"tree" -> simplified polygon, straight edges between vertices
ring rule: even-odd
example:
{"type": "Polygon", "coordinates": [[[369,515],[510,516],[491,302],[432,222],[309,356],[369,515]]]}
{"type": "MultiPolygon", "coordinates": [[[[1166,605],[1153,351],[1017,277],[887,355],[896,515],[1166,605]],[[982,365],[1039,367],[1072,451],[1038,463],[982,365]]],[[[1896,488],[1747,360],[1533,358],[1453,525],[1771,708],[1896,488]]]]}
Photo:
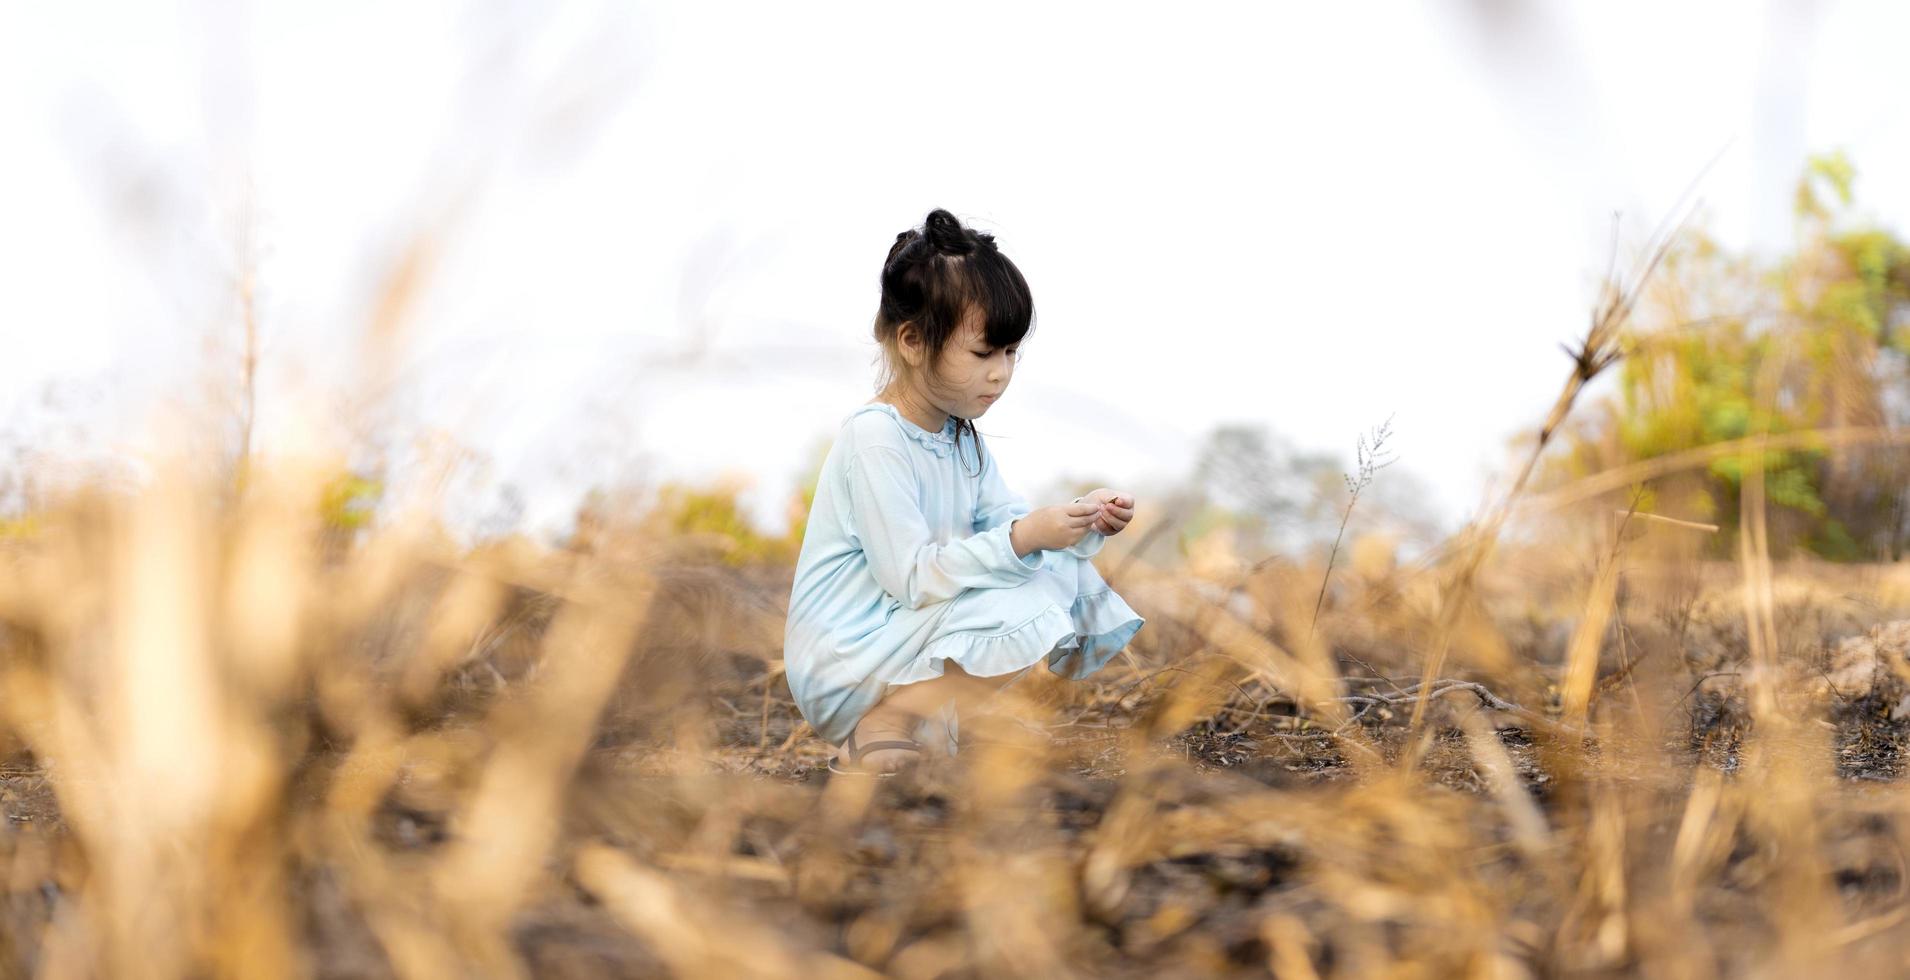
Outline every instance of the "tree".
{"type": "MultiPolygon", "coordinates": [[[[1702,233],[1692,235],[1667,258],[1662,275],[1635,319],[1616,391],[1592,425],[1575,430],[1555,479],[1765,433],[1775,435],[1838,427],[1897,428],[1910,419],[1904,396],[1910,368],[1910,250],[1890,232],[1858,222],[1851,211],[1854,170],[1840,154],[1813,159],[1798,184],[1795,203],[1799,242],[1794,253],[1769,263],[1730,253],[1702,233]]],[[[1775,552],[1800,548],[1837,561],[1902,555],[1905,482],[1910,476],[1900,448],[1830,452],[1809,448],[1768,451],[1759,462],[1747,453],[1718,458],[1703,471],[1658,481],[1645,501],[1651,509],[1718,522],[1727,530],[1708,542],[1716,556],[1733,554],[1744,474],[1755,461],[1762,464],[1775,552]]]]}

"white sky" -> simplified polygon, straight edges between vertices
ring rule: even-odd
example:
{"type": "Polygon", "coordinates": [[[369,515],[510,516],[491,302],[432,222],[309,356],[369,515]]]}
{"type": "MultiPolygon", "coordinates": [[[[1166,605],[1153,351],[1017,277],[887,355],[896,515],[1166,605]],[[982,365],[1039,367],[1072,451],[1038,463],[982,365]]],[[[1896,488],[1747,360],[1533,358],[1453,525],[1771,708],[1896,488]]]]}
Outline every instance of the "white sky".
{"type": "Polygon", "coordinates": [[[1784,245],[1791,186],[1805,153],[1844,148],[1859,167],[1859,204],[1890,226],[1910,226],[1910,102],[1894,49],[1910,32],[1903,4],[1702,3],[1300,5],[906,4],[570,4],[550,18],[536,4],[188,4],[13,4],[0,9],[0,319],[0,432],[129,448],[160,391],[190,383],[237,330],[229,289],[241,201],[256,214],[265,356],[261,427],[283,430],[299,386],[333,383],[355,349],[381,269],[419,228],[440,228],[443,245],[410,324],[387,435],[441,425],[491,458],[486,478],[519,486],[536,524],[560,526],[587,484],[621,471],[655,478],[750,474],[750,504],[774,527],[805,458],[870,391],[876,276],[892,236],[940,205],[991,231],[1032,282],[1039,319],[1010,393],[981,423],[1013,484],[1031,494],[1068,475],[1139,489],[1186,472],[1202,436],[1220,422],[1260,422],[1304,447],[1350,455],[1356,435],[1393,414],[1398,465],[1426,479],[1450,522],[1473,510],[1509,436],[1538,422],[1567,370],[1557,345],[1583,332],[1616,210],[1633,251],[1714,156],[1701,190],[1712,231],[1741,248],[1784,245]]]}

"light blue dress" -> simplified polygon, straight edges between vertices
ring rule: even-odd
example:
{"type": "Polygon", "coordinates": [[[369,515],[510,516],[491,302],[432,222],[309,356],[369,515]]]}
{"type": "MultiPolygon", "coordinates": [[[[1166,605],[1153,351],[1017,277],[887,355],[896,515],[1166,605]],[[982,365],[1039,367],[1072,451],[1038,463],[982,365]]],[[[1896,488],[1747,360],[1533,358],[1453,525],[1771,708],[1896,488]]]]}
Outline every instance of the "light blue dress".
{"type": "Polygon", "coordinates": [[[1066,550],[1038,550],[1017,558],[1009,542],[1010,524],[1032,510],[1026,500],[1008,489],[985,447],[966,437],[957,453],[954,416],[939,433],[924,430],[887,403],[871,402],[849,414],[823,463],[797,563],[785,629],[784,665],[790,689],[804,718],[828,742],[841,745],[889,687],[940,677],[949,659],[978,677],[1010,673],[1045,660],[1051,671],[1076,680],[1095,672],[1124,647],[1144,623],[1088,562],[1106,539],[1095,530],[1066,550]]]}

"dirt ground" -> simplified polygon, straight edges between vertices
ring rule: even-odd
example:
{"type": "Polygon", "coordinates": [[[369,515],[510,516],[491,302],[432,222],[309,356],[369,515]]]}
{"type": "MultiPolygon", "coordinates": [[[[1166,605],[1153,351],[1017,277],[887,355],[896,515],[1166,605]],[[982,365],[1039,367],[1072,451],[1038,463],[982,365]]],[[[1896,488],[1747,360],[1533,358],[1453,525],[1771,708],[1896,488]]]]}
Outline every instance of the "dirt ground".
{"type": "MultiPolygon", "coordinates": [[[[652,705],[661,690],[680,710],[663,714],[613,700],[562,795],[551,856],[508,928],[526,975],[566,977],[876,971],[897,976],[1450,976],[1746,975],[1775,962],[1807,916],[1784,903],[1786,876],[1805,866],[1823,882],[1840,963],[1895,963],[1909,945],[1901,786],[1910,721],[1901,650],[1862,661],[1836,659],[1845,619],[1795,617],[1814,672],[1845,681],[1800,714],[1799,736],[1834,775],[1811,805],[1809,858],[1731,793],[1766,791],[1742,774],[1755,730],[1745,656],[1728,615],[1701,629],[1702,613],[1677,629],[1641,615],[1631,652],[1605,657],[1592,729],[1569,730],[1546,683],[1454,674],[1415,735],[1409,677],[1367,673],[1385,651],[1349,644],[1342,659],[1351,716],[1330,726],[1275,686],[1173,651],[1174,632],[1084,683],[1036,685],[1034,724],[1046,738],[977,727],[957,759],[930,760],[888,781],[829,775],[828,748],[805,729],[779,676],[755,650],[702,650],[688,681],[634,667],[622,679],[631,705],[652,705]],[[620,903],[612,875],[651,889],[649,907],[620,903]]],[[[372,811],[370,836],[390,894],[425,896],[419,884],[467,833],[474,768],[500,744],[484,719],[525,675],[504,655],[463,667],[438,701],[410,720],[413,749],[372,811]]],[[[59,770],[14,744],[0,773],[0,866],[6,871],[0,950],[5,975],[34,975],[54,958],[92,871],[61,816],[59,770]]],[[[388,923],[362,890],[362,871],[317,847],[290,846],[280,858],[305,972],[324,977],[399,976],[388,923]]],[[[283,722],[309,728],[287,783],[280,826],[297,839],[353,756],[315,711],[283,722]]],[[[1556,662],[1565,633],[1546,625],[1505,631],[1530,663],[1556,662]]]]}

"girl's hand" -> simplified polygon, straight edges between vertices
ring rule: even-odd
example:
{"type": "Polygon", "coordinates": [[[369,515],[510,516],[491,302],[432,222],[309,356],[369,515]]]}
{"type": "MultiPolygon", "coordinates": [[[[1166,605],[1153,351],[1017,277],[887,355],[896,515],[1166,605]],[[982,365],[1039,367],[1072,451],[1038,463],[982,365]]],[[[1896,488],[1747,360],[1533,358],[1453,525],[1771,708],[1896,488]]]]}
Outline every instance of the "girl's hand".
{"type": "Polygon", "coordinates": [[[1107,488],[1100,488],[1079,499],[1085,502],[1095,503],[1100,509],[1091,527],[1105,535],[1114,535],[1123,530],[1134,517],[1136,501],[1132,494],[1107,488]]]}
{"type": "Polygon", "coordinates": [[[1097,503],[1083,498],[1071,503],[1039,508],[1014,521],[1010,529],[1011,544],[1017,556],[1024,556],[1036,550],[1060,550],[1071,546],[1079,541],[1099,518],[1102,509],[1097,503]]]}

